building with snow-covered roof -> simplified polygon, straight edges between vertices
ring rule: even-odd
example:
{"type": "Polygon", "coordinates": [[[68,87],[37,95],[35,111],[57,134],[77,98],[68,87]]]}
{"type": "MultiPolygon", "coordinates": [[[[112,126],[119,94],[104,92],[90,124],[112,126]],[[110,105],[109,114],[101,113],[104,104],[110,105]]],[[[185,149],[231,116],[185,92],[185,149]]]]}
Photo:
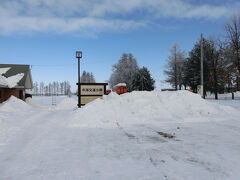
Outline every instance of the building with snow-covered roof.
{"type": "Polygon", "coordinates": [[[29,95],[25,94],[27,89],[32,89],[33,87],[32,78],[31,74],[30,67],[29,65],[6,64],[0,64],[0,103],[1,103],[7,100],[12,95],[20,99],[25,100],[25,98],[29,95]]]}

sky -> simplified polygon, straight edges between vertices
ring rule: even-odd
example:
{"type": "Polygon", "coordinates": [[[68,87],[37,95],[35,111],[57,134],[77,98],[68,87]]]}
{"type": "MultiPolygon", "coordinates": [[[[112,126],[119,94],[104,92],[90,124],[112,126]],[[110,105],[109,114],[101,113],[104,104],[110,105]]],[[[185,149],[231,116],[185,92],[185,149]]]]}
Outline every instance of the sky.
{"type": "Polygon", "coordinates": [[[72,91],[76,91],[77,71],[77,60],[74,53],[78,50],[83,51],[83,57],[81,60],[81,71],[85,70],[93,73],[97,82],[106,82],[109,78],[112,72],[112,65],[117,63],[123,53],[132,53],[137,60],[140,67],[144,66],[148,68],[156,82],[156,88],[159,89],[170,86],[164,82],[165,77],[163,71],[166,66],[166,61],[169,55],[169,50],[174,43],[178,43],[187,54],[199,39],[202,32],[205,37],[214,36],[218,36],[224,34],[224,23],[234,14],[239,13],[240,2],[237,0],[144,0],[51,0],[0,0],[0,63],[7,64],[30,64],[33,80],[38,82],[42,81],[46,83],[54,81],[62,81],[66,80],[70,82],[72,87],[72,91]]]}

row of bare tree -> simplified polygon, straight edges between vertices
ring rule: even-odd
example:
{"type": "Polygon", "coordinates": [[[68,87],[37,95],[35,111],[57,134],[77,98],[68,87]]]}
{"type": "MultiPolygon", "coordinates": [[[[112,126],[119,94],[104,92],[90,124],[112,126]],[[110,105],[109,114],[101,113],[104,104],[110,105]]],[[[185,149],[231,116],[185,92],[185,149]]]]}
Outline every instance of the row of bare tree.
{"type": "Polygon", "coordinates": [[[67,81],[61,82],[53,81],[55,82],[51,82],[47,84],[43,83],[45,82],[39,82],[41,83],[35,82],[33,85],[33,95],[42,96],[62,95],[71,95],[71,87],[69,82],[67,81]]]}
{"type": "MultiPolygon", "coordinates": [[[[227,92],[240,91],[240,15],[233,15],[230,19],[225,25],[225,34],[215,38],[212,37],[203,39],[204,61],[204,81],[205,91],[209,91],[215,93],[215,97],[217,100],[217,94],[220,93],[227,92]]],[[[193,49],[189,53],[187,58],[185,51],[181,50],[180,46],[176,42],[170,50],[171,55],[168,57],[168,61],[167,68],[164,72],[167,77],[166,82],[170,83],[175,90],[189,87],[196,93],[201,80],[200,74],[201,68],[200,62],[201,58],[201,44],[200,40],[195,43],[193,49]]]]}

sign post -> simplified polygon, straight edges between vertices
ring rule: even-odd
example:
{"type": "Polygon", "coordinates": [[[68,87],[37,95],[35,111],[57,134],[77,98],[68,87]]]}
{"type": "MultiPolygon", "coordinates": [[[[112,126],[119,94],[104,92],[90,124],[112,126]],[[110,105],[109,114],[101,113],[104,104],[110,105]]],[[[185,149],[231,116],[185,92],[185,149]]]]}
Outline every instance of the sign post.
{"type": "Polygon", "coordinates": [[[81,94],[80,87],[81,89],[80,84],[80,58],[82,58],[82,52],[80,51],[76,51],[76,58],[78,58],[78,84],[77,82],[78,86],[78,107],[81,108],[81,94]]]}

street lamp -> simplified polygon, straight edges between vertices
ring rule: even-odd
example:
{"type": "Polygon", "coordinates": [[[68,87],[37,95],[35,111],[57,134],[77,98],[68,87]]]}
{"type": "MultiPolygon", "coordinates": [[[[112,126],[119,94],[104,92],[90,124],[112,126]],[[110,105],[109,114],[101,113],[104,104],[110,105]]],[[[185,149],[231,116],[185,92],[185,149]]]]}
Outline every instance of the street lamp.
{"type": "Polygon", "coordinates": [[[80,60],[82,57],[82,51],[76,51],[76,57],[78,60],[78,107],[81,108],[81,94],[80,79],[80,60]]]}

